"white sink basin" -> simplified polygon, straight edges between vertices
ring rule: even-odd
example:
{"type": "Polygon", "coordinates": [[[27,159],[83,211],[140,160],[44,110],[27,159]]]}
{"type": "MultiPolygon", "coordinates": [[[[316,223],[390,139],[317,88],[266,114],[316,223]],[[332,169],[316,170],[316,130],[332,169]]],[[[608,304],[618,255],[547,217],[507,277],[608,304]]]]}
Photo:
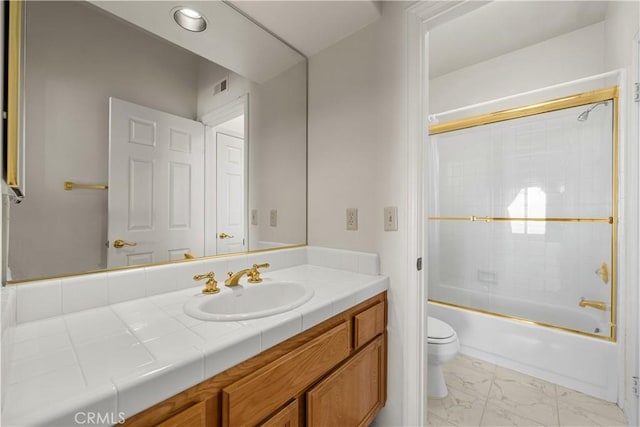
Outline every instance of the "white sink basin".
{"type": "Polygon", "coordinates": [[[239,285],[214,295],[198,295],[184,305],[184,310],[187,315],[201,320],[216,321],[230,321],[251,319],[269,316],[291,310],[303,304],[313,297],[314,293],[312,288],[303,284],[291,282],[271,282],[266,279],[264,283],[239,285]]]}

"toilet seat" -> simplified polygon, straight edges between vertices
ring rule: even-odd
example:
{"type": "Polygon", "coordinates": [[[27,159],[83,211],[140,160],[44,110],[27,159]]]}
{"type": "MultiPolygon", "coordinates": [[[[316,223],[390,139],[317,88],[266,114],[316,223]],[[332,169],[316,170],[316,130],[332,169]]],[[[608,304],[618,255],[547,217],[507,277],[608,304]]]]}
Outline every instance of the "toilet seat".
{"type": "Polygon", "coordinates": [[[428,337],[428,344],[447,344],[456,341],[457,337],[455,332],[449,325],[442,321],[436,318],[428,317],[427,333],[428,337]]]}

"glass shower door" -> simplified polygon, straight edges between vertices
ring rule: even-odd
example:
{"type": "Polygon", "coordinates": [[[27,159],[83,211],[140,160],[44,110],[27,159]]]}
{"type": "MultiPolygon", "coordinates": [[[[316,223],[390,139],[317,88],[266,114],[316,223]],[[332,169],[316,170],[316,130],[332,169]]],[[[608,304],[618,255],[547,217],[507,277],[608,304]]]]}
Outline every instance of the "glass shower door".
{"type": "Polygon", "coordinates": [[[615,139],[614,101],[595,102],[432,135],[429,144],[430,162],[429,239],[429,300],[602,337],[613,338],[615,313],[615,237],[617,154],[615,139]]]}

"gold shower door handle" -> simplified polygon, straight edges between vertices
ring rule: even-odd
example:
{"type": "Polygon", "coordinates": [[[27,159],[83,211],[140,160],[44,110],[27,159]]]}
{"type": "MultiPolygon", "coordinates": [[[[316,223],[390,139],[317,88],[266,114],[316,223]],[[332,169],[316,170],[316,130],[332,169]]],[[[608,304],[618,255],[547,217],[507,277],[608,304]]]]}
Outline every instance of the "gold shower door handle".
{"type": "Polygon", "coordinates": [[[219,238],[222,239],[231,238],[235,237],[233,235],[229,235],[224,232],[223,232],[219,234],[219,238]]]}
{"type": "Polygon", "coordinates": [[[125,246],[135,246],[138,244],[134,242],[127,242],[123,240],[119,239],[116,239],[113,244],[114,248],[121,248],[125,246]]]}
{"type": "Polygon", "coordinates": [[[600,276],[603,283],[607,284],[609,281],[609,270],[608,266],[606,262],[602,262],[600,268],[595,271],[596,275],[600,276]]]}

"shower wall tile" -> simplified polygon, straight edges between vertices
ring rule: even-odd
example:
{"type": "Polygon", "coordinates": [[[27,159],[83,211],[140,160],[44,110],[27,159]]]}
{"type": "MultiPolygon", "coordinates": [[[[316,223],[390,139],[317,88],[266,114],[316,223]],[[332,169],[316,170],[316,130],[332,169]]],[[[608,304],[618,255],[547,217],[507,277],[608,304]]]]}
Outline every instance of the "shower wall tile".
{"type": "MultiPolygon", "coordinates": [[[[611,113],[610,108],[584,122],[578,122],[576,118],[584,106],[547,114],[438,135],[431,139],[431,153],[437,156],[437,173],[432,187],[433,215],[466,217],[475,216],[519,217],[608,218],[612,211],[612,187],[610,130],[611,113]]],[[[605,323],[607,314],[577,307],[581,297],[609,302],[611,285],[602,283],[596,272],[602,262],[611,263],[611,225],[598,223],[512,222],[446,221],[431,221],[429,227],[430,259],[429,272],[430,298],[496,311],[502,306],[517,316],[564,326],[554,311],[586,316],[605,323]]]]}

